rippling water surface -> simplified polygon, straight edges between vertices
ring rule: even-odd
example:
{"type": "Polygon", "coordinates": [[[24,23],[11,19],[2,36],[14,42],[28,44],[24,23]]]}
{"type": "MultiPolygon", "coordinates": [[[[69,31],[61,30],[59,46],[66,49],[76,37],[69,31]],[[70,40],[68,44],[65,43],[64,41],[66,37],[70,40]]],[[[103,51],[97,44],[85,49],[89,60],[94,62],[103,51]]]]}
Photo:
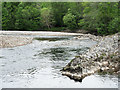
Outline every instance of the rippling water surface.
{"type": "Polygon", "coordinates": [[[118,80],[117,76],[109,75],[97,75],[97,74],[86,77],[82,82],[76,82],[73,80],[72,80],[65,76],[62,76],[60,70],[72,59],[76,56],[82,53],[84,53],[92,46],[96,44],[96,42],[89,40],[76,40],[72,38],[75,36],[41,36],[43,37],[36,36],[31,44],[16,47],[12,48],[2,48],[0,51],[1,53],[2,51],[0,58],[2,60],[1,65],[2,72],[0,77],[1,77],[2,82],[1,87],[6,88],[117,88],[118,86],[118,80]]]}

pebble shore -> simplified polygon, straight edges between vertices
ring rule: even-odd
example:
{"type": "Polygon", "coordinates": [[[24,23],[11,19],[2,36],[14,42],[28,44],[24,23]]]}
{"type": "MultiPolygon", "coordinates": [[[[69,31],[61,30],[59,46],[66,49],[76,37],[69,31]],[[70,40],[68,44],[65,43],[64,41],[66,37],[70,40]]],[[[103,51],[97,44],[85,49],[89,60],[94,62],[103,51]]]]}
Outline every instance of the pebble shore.
{"type": "Polygon", "coordinates": [[[102,36],[96,36],[89,34],[84,34],[86,35],[82,35],[74,38],[77,39],[90,39],[94,40],[98,42],[98,44],[89,49],[86,53],[80,54],[82,55],[77,56],[61,70],[63,75],[65,75],[75,80],[80,81],[87,76],[93,74],[97,72],[98,73],[104,72],[112,74],[115,73],[119,73],[119,65],[120,61],[119,50],[118,42],[119,40],[118,36],[119,36],[118,34],[106,36],[100,37],[102,36]]]}
{"type": "Polygon", "coordinates": [[[28,44],[32,42],[33,38],[27,37],[15,36],[1,35],[0,38],[0,48],[11,48],[16,46],[20,46],[28,44]]]}
{"type": "Polygon", "coordinates": [[[33,39],[32,37],[26,37],[29,36],[36,36],[34,35],[43,36],[61,36],[76,35],[83,35],[79,33],[80,34],[76,33],[72,33],[58,32],[43,31],[0,31],[0,48],[9,48],[19,46],[25,45],[31,43],[33,39]]]}

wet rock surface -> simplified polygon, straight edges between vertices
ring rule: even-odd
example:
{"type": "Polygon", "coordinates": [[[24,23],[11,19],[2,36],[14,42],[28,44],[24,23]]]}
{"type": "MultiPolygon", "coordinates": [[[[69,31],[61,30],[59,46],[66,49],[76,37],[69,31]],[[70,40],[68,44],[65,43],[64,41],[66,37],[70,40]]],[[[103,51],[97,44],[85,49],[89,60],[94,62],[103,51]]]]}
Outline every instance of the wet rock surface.
{"type": "Polygon", "coordinates": [[[119,73],[119,65],[120,61],[119,50],[118,43],[119,39],[118,36],[119,36],[118,34],[101,37],[102,36],[96,36],[88,34],[84,34],[86,35],[82,35],[74,38],[75,39],[84,39],[82,38],[90,39],[94,40],[98,42],[98,44],[94,46],[87,51],[87,53],[84,53],[78,56],[77,56],[61,70],[63,75],[65,75],[73,79],[78,81],[82,81],[82,79],[89,75],[93,74],[97,72],[102,73],[100,72],[105,72],[111,74],[115,73],[119,73]]]}

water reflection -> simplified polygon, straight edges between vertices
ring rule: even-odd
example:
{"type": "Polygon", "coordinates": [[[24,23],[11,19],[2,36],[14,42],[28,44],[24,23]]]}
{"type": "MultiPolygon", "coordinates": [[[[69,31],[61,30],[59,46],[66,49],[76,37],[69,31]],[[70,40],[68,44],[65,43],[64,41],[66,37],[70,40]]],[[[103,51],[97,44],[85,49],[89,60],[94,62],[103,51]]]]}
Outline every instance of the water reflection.
{"type": "Polygon", "coordinates": [[[89,49],[89,47],[73,48],[65,47],[58,47],[60,48],[55,48],[45,49],[41,52],[40,50],[40,53],[34,55],[34,56],[45,57],[46,56],[50,56],[51,58],[51,60],[58,61],[65,61],[70,59],[68,58],[72,56],[73,57],[77,55],[81,55],[80,54],[85,52],[85,51],[89,49]]]}
{"type": "Polygon", "coordinates": [[[51,41],[55,41],[69,39],[67,38],[35,38],[35,40],[44,41],[44,40],[51,41]]]}
{"type": "Polygon", "coordinates": [[[58,60],[64,60],[62,61],[68,60],[68,56],[69,58],[71,54],[69,53],[67,49],[63,48],[53,48],[49,49],[51,50],[51,60],[57,61],[58,60]]]}
{"type": "Polygon", "coordinates": [[[48,40],[46,41],[54,41],[67,40],[73,37],[71,36],[53,36],[49,37],[48,36],[44,37],[36,37],[33,39],[37,40],[42,41],[48,40]],[[68,37],[69,37],[69,38],[68,39],[68,37]]]}

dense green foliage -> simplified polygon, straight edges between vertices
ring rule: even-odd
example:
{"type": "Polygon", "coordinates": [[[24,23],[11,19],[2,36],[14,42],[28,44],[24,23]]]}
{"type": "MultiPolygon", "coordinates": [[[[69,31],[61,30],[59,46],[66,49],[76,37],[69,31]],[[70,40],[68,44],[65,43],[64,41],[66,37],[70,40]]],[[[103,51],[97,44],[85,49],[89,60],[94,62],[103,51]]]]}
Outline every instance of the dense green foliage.
{"type": "Polygon", "coordinates": [[[119,6],[117,2],[93,2],[95,3],[89,2],[48,2],[50,3],[42,2],[37,3],[23,2],[3,2],[2,5],[2,29],[5,30],[51,30],[68,29],[72,31],[79,30],[86,30],[90,32],[92,32],[103,35],[110,34],[112,34],[120,31],[120,24],[119,26],[120,20],[119,21],[120,16],[117,14],[119,14],[119,10],[118,6],[119,6]]]}
{"type": "Polygon", "coordinates": [[[2,28],[2,2],[0,2],[0,31],[2,28]]]}
{"type": "Polygon", "coordinates": [[[76,16],[71,13],[70,10],[71,9],[69,9],[67,14],[63,17],[64,24],[67,25],[68,28],[71,29],[76,29],[77,25],[76,20],[76,16]]]}

